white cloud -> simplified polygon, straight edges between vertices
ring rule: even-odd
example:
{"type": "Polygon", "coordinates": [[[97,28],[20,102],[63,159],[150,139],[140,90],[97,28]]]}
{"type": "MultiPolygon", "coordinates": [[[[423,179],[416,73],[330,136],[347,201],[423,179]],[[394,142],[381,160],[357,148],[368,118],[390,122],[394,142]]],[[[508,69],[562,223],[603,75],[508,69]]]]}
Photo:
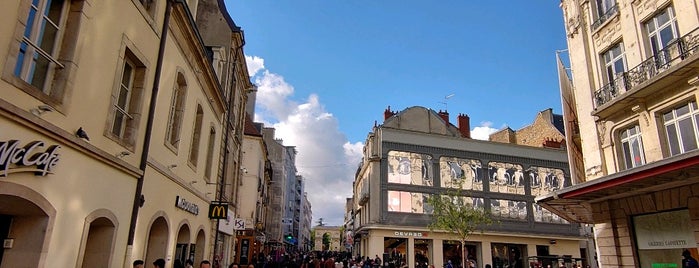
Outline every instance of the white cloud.
{"type": "MultiPolygon", "coordinates": [[[[355,171],[362,156],[362,142],[350,143],[344,134],[339,131],[339,125],[337,119],[332,114],[325,110],[318,95],[312,94],[299,103],[292,100],[294,88],[284,80],[282,76],[263,69],[254,80],[258,86],[257,98],[258,110],[255,114],[255,122],[274,122],[265,126],[275,127],[275,137],[283,140],[284,145],[295,146],[298,151],[296,165],[305,182],[305,189],[312,207],[313,215],[313,226],[320,217],[328,225],[343,225],[346,199],[352,195],[352,184],[355,171]]],[[[260,62],[264,62],[262,58],[246,56],[248,58],[256,58],[260,62]]]]}
{"type": "Polygon", "coordinates": [[[471,137],[474,139],[483,140],[487,140],[489,139],[489,135],[497,131],[498,131],[498,129],[492,128],[492,122],[491,122],[485,121],[487,122],[481,122],[481,125],[471,130],[471,137]]]}
{"type": "Polygon", "coordinates": [[[255,76],[259,71],[265,68],[264,65],[264,59],[257,56],[245,56],[248,72],[251,77],[255,76]]]}

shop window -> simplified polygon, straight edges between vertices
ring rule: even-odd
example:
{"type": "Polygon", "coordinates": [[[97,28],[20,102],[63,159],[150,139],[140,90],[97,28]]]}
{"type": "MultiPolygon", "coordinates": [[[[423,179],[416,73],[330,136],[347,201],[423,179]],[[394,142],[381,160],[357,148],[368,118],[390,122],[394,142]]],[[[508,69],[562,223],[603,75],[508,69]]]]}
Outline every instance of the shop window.
{"type": "Polygon", "coordinates": [[[111,255],[114,236],[116,228],[112,221],[105,217],[101,217],[91,222],[88,230],[87,239],[84,249],[82,263],[82,267],[86,268],[89,267],[110,267],[109,263],[111,255]]]}
{"type": "Polygon", "coordinates": [[[464,159],[452,157],[440,157],[440,175],[441,187],[450,188],[456,188],[460,187],[465,190],[474,190],[483,191],[482,170],[480,161],[471,159],[464,159]]]}
{"type": "Polygon", "coordinates": [[[385,237],[384,240],[384,258],[382,261],[392,267],[402,267],[407,266],[408,244],[408,238],[399,238],[385,237]]]}
{"type": "Polygon", "coordinates": [[[693,225],[687,209],[636,216],[633,217],[633,225],[636,241],[637,254],[639,262],[639,267],[684,267],[682,261],[683,252],[688,249],[688,253],[696,259],[699,255],[697,251],[693,225]]]}
{"type": "Polygon", "coordinates": [[[527,256],[526,251],[526,245],[512,244],[507,244],[493,243],[491,245],[491,249],[493,268],[520,267],[524,267],[525,257],[527,256]]]}
{"type": "Polygon", "coordinates": [[[387,158],[388,162],[388,182],[391,183],[415,185],[428,186],[433,186],[433,161],[431,156],[423,154],[395,151],[390,151],[387,158]]]}

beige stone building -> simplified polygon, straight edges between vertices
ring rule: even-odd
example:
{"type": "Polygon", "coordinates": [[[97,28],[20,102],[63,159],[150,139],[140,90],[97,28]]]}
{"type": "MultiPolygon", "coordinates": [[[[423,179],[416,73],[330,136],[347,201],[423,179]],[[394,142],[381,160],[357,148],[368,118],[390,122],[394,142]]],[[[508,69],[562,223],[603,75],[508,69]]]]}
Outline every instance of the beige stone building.
{"type": "Polygon", "coordinates": [[[597,0],[593,1],[563,0],[561,4],[566,31],[572,78],[561,65],[559,70],[565,117],[569,123],[566,128],[584,156],[578,159],[584,167],[579,184],[536,199],[538,203],[568,220],[594,225],[598,262],[601,267],[681,267],[682,254],[685,250],[697,258],[699,237],[699,172],[696,167],[699,162],[699,111],[697,104],[699,73],[699,30],[699,10],[695,1],[677,0],[597,0]]]}
{"type": "Polygon", "coordinates": [[[534,198],[571,185],[565,150],[497,142],[470,139],[469,117],[463,114],[457,115],[457,125],[452,124],[446,111],[437,112],[423,107],[411,107],[399,112],[385,110],[383,124],[375,126],[368,135],[365,143],[363,159],[354,182],[351,228],[354,254],[374,258],[377,254],[384,261],[400,267],[425,267],[428,263],[442,268],[450,260],[456,268],[460,265],[462,254],[481,268],[488,264],[497,268],[536,265],[556,267],[560,264],[587,264],[581,257],[580,241],[584,240],[577,224],[571,224],[534,203],[534,198]],[[430,230],[432,208],[425,201],[428,196],[460,186],[464,192],[466,204],[489,211],[498,223],[472,234],[463,249],[456,235],[440,230],[430,230]]]}
{"type": "Polygon", "coordinates": [[[343,251],[343,246],[341,245],[342,235],[342,228],[339,226],[317,226],[312,228],[315,233],[313,244],[314,246],[314,250],[319,251],[343,251]],[[325,245],[323,240],[327,238],[329,244],[325,245]]]}
{"type": "Polygon", "coordinates": [[[508,143],[537,147],[560,148],[565,148],[565,140],[563,119],[562,115],[554,114],[551,108],[538,112],[532,123],[515,131],[508,127],[502,129],[489,135],[489,141],[508,143]]]}
{"type": "Polygon", "coordinates": [[[250,84],[246,73],[240,73],[237,84],[230,79],[235,61],[238,70],[245,70],[244,56],[214,64],[215,46],[202,39],[203,33],[197,26],[197,9],[213,3],[229,28],[227,55],[242,55],[242,32],[232,23],[220,1],[138,0],[102,1],[86,0],[42,1],[5,1],[0,11],[0,64],[2,68],[0,83],[0,164],[2,168],[0,178],[0,267],[131,267],[132,260],[143,259],[148,265],[158,258],[166,259],[168,268],[177,260],[192,259],[196,262],[206,259],[226,264],[232,260],[233,237],[216,244],[227,245],[215,254],[213,245],[219,229],[208,216],[209,204],[233,193],[233,189],[221,189],[217,185],[227,185],[239,175],[240,153],[227,157],[225,138],[227,122],[234,122],[241,130],[246,91],[250,84]]]}

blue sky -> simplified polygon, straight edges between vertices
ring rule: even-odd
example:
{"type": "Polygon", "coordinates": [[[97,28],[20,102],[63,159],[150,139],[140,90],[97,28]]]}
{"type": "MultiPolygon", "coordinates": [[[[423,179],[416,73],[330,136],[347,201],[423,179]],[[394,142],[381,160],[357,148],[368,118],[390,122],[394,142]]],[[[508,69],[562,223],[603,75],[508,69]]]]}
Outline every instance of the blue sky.
{"type": "Polygon", "coordinates": [[[507,126],[518,129],[532,122],[537,112],[549,108],[560,114],[561,108],[554,51],[566,48],[562,14],[557,1],[485,1],[311,0],[225,0],[233,21],[245,31],[246,44],[244,48],[253,82],[260,85],[255,120],[277,128],[277,135],[287,145],[297,146],[299,171],[307,180],[307,191],[313,207],[314,221],[321,217],[329,224],[341,224],[345,198],[351,196],[351,184],[361,153],[361,147],[375,120],[382,123],[384,110],[388,106],[397,111],[414,106],[422,106],[436,110],[448,108],[453,123],[458,113],[469,114],[474,135],[483,134],[507,126]],[[318,185],[335,185],[333,194],[318,194],[324,188],[314,188],[318,185]]]}

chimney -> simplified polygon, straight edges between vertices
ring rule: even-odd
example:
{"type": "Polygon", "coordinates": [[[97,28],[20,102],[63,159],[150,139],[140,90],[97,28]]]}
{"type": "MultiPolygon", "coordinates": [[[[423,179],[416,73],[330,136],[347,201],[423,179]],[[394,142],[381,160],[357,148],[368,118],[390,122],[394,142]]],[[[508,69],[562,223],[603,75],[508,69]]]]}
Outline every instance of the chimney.
{"type": "Polygon", "coordinates": [[[457,118],[457,120],[458,128],[462,135],[462,137],[469,138],[471,138],[470,131],[470,119],[466,114],[462,114],[460,113],[457,118]]]}
{"type": "Polygon", "coordinates": [[[395,112],[391,111],[391,109],[389,105],[387,109],[385,109],[384,114],[384,120],[385,120],[393,116],[394,114],[395,116],[395,112]]]}
{"type": "Polygon", "coordinates": [[[447,125],[449,124],[449,113],[445,110],[446,111],[439,110],[438,115],[444,120],[447,125]]]}

